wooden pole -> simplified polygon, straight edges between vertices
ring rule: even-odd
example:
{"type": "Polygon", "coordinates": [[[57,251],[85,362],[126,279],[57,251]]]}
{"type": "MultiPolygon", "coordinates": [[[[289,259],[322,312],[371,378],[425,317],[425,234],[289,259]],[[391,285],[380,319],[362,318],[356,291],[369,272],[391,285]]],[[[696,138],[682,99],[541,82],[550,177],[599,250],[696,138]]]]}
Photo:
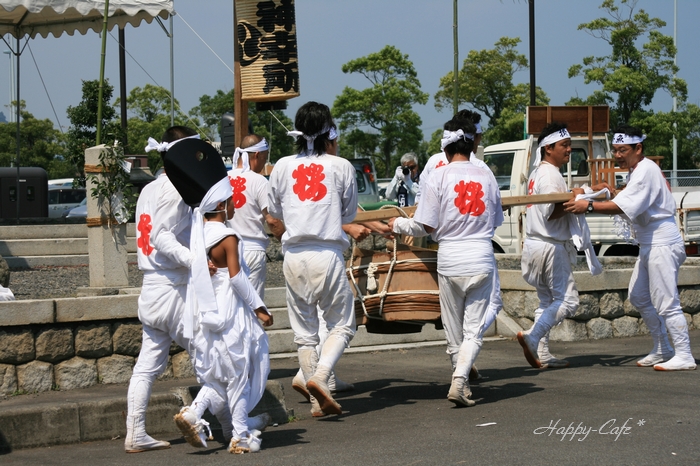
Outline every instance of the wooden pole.
{"type": "Polygon", "coordinates": [[[104,88],[104,72],[105,66],[106,44],[106,37],[108,29],[109,0],[105,0],[102,35],[101,52],[101,56],[99,78],[98,103],[96,130],[96,145],[101,145],[102,121],[103,102],[104,88]]]}
{"type": "MultiPolygon", "coordinates": [[[[574,198],[574,194],[570,192],[564,193],[557,193],[533,195],[509,196],[501,198],[502,207],[511,207],[535,204],[562,203],[574,198]]],[[[387,220],[391,218],[404,216],[404,213],[410,217],[412,217],[416,210],[416,206],[401,208],[394,206],[384,206],[383,208],[371,211],[358,212],[353,223],[357,223],[381,220],[387,220]]],[[[600,202],[607,199],[601,198],[600,202]]]]}
{"type": "Polygon", "coordinates": [[[242,100],[241,71],[240,64],[239,47],[237,29],[236,8],[234,4],[234,67],[234,130],[235,132],[234,139],[236,147],[240,147],[243,137],[247,135],[248,131],[248,102],[242,100]]]}

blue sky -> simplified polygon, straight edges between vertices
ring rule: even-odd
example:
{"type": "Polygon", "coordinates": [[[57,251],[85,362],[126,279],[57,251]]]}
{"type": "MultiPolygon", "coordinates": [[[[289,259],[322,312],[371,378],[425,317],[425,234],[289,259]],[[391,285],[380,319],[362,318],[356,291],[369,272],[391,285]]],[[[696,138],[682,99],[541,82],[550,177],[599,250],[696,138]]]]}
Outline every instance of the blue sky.
{"type": "MultiPolygon", "coordinates": [[[[296,0],[301,97],[290,100],[287,114],[293,119],[296,108],[311,99],[330,105],[345,86],[364,88],[368,83],[362,76],[342,74],[341,66],[350,60],[378,51],[386,45],[395,45],[413,61],[423,90],[431,96],[427,105],[414,107],[422,119],[425,139],[448,119],[452,109],[437,113],[432,97],[438,89],[439,79],[453,69],[452,0],[296,0]]],[[[197,105],[201,94],[213,95],[218,89],[228,91],[234,86],[233,75],[220,59],[232,68],[233,54],[233,0],[175,0],[175,95],[185,112],[197,105]],[[214,53],[198,38],[189,26],[212,48],[214,53]]],[[[32,39],[21,58],[21,93],[29,111],[37,118],[48,118],[58,125],[37,70],[38,66],[61,125],[65,128],[70,124],[64,113],[68,106],[78,104],[81,98],[81,80],[98,79],[101,41],[97,33],[32,39]]],[[[605,42],[576,29],[578,25],[602,16],[601,0],[536,0],[536,81],[549,95],[552,105],[562,105],[573,95],[585,97],[595,89],[579,79],[569,79],[566,74],[570,66],[581,62],[585,55],[608,55],[611,51],[605,42]]],[[[459,0],[459,48],[460,64],[470,50],[489,49],[501,36],[521,37],[520,52],[528,56],[528,6],[526,0],[459,0]]],[[[169,41],[158,23],[126,28],[126,48],[133,57],[127,57],[127,89],[151,83],[170,87],[169,41]]],[[[678,54],[679,76],[688,82],[690,103],[700,104],[700,65],[693,43],[697,43],[696,21],[700,16],[700,1],[678,0],[678,54]]],[[[663,33],[673,35],[673,0],[639,0],[636,6],[667,22],[663,33]]],[[[10,94],[8,54],[0,57],[0,107],[7,117],[10,94]]],[[[108,37],[106,77],[118,88],[117,32],[108,37]]],[[[656,111],[669,111],[672,104],[671,97],[660,91],[652,105],[656,111]]],[[[529,82],[529,70],[515,75],[515,82],[529,82]]]]}

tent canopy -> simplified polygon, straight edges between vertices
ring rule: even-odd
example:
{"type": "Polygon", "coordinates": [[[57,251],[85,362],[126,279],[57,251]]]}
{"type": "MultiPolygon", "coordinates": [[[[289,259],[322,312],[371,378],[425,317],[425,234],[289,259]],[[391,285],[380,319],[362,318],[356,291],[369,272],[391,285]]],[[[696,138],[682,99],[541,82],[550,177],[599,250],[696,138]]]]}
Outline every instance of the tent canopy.
{"type": "MultiPolygon", "coordinates": [[[[102,32],[105,0],[3,0],[0,6],[0,36],[10,34],[17,38],[21,38],[28,34],[31,39],[39,35],[45,38],[50,34],[59,37],[64,32],[71,36],[77,31],[84,35],[88,30],[102,32]]],[[[173,12],[173,0],[109,0],[108,28],[112,29],[115,25],[123,28],[127,23],[136,27],[144,20],[150,23],[156,15],[166,20],[173,12]]]]}

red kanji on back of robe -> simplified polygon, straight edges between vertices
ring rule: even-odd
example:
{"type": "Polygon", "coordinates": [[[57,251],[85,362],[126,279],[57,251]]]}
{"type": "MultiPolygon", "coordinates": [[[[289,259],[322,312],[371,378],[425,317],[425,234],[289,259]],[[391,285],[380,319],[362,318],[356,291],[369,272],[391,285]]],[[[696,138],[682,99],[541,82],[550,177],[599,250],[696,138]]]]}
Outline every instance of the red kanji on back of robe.
{"type": "Polygon", "coordinates": [[[137,241],[137,247],[142,251],[144,255],[149,256],[154,249],[150,244],[150,233],[152,229],[151,220],[151,216],[145,213],[140,215],[139,219],[138,228],[137,228],[140,233],[140,235],[137,241]]]}
{"type": "Polygon", "coordinates": [[[293,187],[293,192],[298,196],[301,201],[310,200],[316,202],[324,198],[327,193],[327,188],[322,182],[325,178],[324,169],[323,165],[313,163],[308,166],[301,164],[293,171],[292,175],[296,181],[293,187]]]}
{"type": "Polygon", "coordinates": [[[483,198],[484,194],[481,183],[473,181],[467,183],[461,181],[454,187],[454,191],[458,193],[458,195],[455,199],[454,203],[462,215],[469,214],[473,216],[479,216],[485,212],[486,208],[485,204],[481,198],[483,198]]]}
{"type": "Polygon", "coordinates": [[[233,196],[234,206],[236,209],[240,208],[244,206],[247,200],[246,196],[242,192],[246,190],[246,179],[239,176],[235,178],[229,177],[233,192],[233,196]]]}

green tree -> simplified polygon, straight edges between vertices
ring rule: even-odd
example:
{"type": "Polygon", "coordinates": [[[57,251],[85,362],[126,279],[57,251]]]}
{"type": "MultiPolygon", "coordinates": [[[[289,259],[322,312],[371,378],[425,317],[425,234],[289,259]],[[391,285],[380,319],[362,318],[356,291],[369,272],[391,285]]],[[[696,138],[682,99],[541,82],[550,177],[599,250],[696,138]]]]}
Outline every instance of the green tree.
{"type": "MultiPolygon", "coordinates": [[[[124,148],[126,155],[144,154],[149,136],[159,141],[165,130],[171,126],[171,114],[170,91],[164,88],[147,83],[143,88],[137,87],[132,89],[127,97],[127,108],[129,115],[127,122],[127,143],[124,148]]],[[[162,163],[160,155],[151,151],[148,155],[148,166],[154,174],[162,163]]],[[[177,111],[174,119],[175,125],[185,125],[197,127],[199,122],[192,121],[185,115],[177,111]]],[[[115,110],[121,105],[118,97],[113,106],[115,110]]],[[[176,98],[174,107],[179,109],[179,104],[176,98]]],[[[119,122],[114,120],[113,124],[118,126],[119,122]]]]}
{"type": "MultiPolygon", "coordinates": [[[[423,93],[412,62],[394,46],[385,46],[381,51],[347,62],[342,68],[343,73],[359,73],[371,83],[371,87],[361,90],[346,87],[336,99],[333,106],[333,115],[338,120],[341,131],[350,130],[354,142],[362,142],[362,150],[370,149],[374,141],[372,137],[361,137],[355,130],[377,135],[375,146],[383,163],[385,176],[391,176],[396,163],[392,163],[392,157],[396,158],[406,152],[418,150],[423,137],[420,127],[422,123],[420,117],[412,108],[414,104],[426,104],[429,95],[423,93]]],[[[375,158],[376,152],[361,154],[354,147],[353,154],[375,158]]],[[[379,165],[375,159],[375,165],[379,165]]]]}
{"type": "Polygon", "coordinates": [[[599,18],[587,23],[579,24],[578,29],[583,30],[594,37],[602,39],[610,45],[612,50],[610,55],[600,57],[588,56],[583,59],[583,63],[571,66],[568,73],[569,77],[583,76],[585,84],[596,83],[601,87],[586,99],[574,98],[568,103],[592,105],[606,104],[611,105],[611,126],[629,122],[636,113],[645,112],[644,107],[649,105],[658,90],[662,89],[684,101],[687,95],[687,86],[685,81],[672,75],[678,71],[678,67],[673,62],[676,52],[672,37],[661,34],[658,30],[667,24],[659,18],[652,18],[642,9],[635,13],[636,0],[605,0],[600,8],[607,12],[608,17],[599,18]]]}
{"type": "MultiPolygon", "coordinates": [[[[25,110],[25,101],[21,100],[20,138],[20,165],[26,167],[40,167],[46,170],[50,179],[66,177],[74,175],[71,165],[63,160],[62,155],[64,151],[60,132],[54,126],[50,119],[38,120],[32,114],[25,110]]],[[[17,154],[16,123],[0,123],[0,166],[11,166],[15,161],[17,154]]]]}
{"type": "MultiPolygon", "coordinates": [[[[97,114],[99,94],[99,80],[82,80],[82,100],[76,107],[69,106],[66,111],[69,120],[71,124],[66,136],[66,153],[67,159],[73,166],[79,178],[84,178],[84,152],[87,148],[95,146],[96,137],[97,114]]],[[[115,120],[116,111],[109,103],[113,93],[113,87],[105,79],[103,93],[102,125],[105,145],[115,140],[123,140],[121,128],[115,120]]]]}
{"type": "MultiPolygon", "coordinates": [[[[494,49],[474,50],[469,52],[459,73],[458,101],[459,105],[468,105],[488,119],[488,128],[484,133],[484,144],[493,144],[521,139],[523,134],[524,115],[529,101],[529,85],[523,83],[513,84],[514,73],[528,68],[528,59],[516,50],[521,40],[517,38],[501,37],[494,45],[494,49]]],[[[444,108],[452,109],[453,87],[453,72],[448,72],[440,81],[439,90],[434,96],[436,109],[440,111],[444,108]]],[[[536,87],[536,104],[546,105],[550,102],[542,88],[536,87]]]]}
{"type": "Polygon", "coordinates": [[[650,112],[638,114],[630,123],[641,128],[647,136],[644,145],[646,155],[663,156],[662,168],[668,170],[672,169],[673,154],[672,147],[672,142],[674,131],[674,122],[676,126],[678,169],[695,169],[700,163],[700,106],[693,104],[683,104],[678,112],[650,112]]]}
{"type": "MultiPolygon", "coordinates": [[[[267,111],[256,111],[254,102],[249,105],[248,118],[255,133],[266,138],[270,146],[269,160],[274,162],[280,158],[294,153],[294,139],[288,136],[287,131],[293,129],[293,122],[281,110],[267,111]]],[[[213,140],[218,138],[221,132],[221,119],[225,112],[234,113],[234,89],[225,92],[218,90],[214,96],[204,95],[199,98],[200,104],[190,110],[190,115],[201,119],[204,123],[208,137],[213,140]]]]}

